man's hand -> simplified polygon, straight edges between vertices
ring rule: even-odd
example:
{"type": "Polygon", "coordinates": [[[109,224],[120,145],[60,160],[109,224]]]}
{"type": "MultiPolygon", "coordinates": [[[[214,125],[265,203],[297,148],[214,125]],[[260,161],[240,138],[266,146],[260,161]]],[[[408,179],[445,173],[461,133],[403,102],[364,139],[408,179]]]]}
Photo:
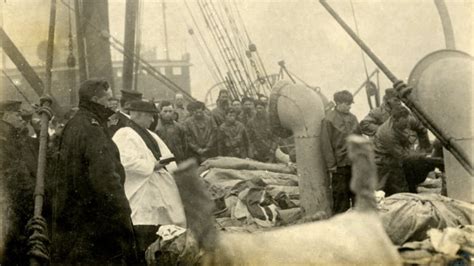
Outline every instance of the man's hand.
{"type": "Polygon", "coordinates": [[[154,171],[157,171],[165,167],[165,165],[160,163],[161,162],[157,161],[155,163],[154,171]]]}
{"type": "Polygon", "coordinates": [[[200,149],[199,148],[197,152],[200,156],[201,155],[208,151],[206,148],[201,148],[200,149]]]}
{"type": "Polygon", "coordinates": [[[157,263],[155,254],[160,250],[160,239],[158,238],[157,240],[148,247],[145,253],[145,258],[148,266],[149,265],[156,265],[157,263]]]}

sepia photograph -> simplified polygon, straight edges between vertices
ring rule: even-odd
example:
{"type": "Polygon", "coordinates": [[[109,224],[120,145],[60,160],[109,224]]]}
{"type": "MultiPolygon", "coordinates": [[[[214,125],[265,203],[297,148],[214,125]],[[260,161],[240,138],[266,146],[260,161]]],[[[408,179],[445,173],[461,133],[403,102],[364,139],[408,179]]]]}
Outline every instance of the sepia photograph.
{"type": "Polygon", "coordinates": [[[47,265],[384,265],[474,266],[474,71],[474,0],[0,0],[0,266],[47,265]]]}

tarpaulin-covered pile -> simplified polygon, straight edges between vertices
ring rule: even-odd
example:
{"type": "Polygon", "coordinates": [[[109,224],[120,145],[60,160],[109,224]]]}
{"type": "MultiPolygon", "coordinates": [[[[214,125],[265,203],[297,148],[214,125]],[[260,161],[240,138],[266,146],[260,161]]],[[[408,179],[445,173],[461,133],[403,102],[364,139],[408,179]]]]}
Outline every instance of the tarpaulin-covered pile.
{"type": "Polygon", "coordinates": [[[400,254],[405,264],[428,265],[471,265],[471,259],[474,255],[474,226],[468,225],[469,226],[449,227],[443,230],[435,229],[430,229],[428,232],[428,238],[422,241],[415,241],[406,243],[398,248],[400,254]]]}
{"type": "Polygon", "coordinates": [[[218,205],[217,216],[217,221],[221,227],[227,230],[237,230],[254,231],[260,228],[268,228],[278,225],[282,220],[288,222],[288,220],[299,218],[298,214],[300,213],[299,200],[298,178],[294,167],[283,164],[272,164],[230,157],[217,157],[205,161],[201,167],[202,176],[218,205]]]}
{"type": "Polygon", "coordinates": [[[384,227],[394,244],[400,245],[410,241],[422,241],[428,237],[427,231],[432,228],[441,229],[449,227],[456,227],[462,225],[472,225],[474,220],[474,205],[469,203],[431,193],[414,194],[408,193],[399,193],[386,198],[380,212],[384,227]]]}

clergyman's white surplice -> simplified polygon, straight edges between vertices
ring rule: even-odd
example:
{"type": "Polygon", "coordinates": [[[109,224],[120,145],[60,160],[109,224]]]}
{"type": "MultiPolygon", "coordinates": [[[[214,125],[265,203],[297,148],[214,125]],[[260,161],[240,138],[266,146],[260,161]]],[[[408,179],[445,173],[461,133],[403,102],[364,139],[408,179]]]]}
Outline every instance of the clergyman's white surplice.
{"type": "MultiPolygon", "coordinates": [[[[130,204],[132,212],[131,217],[134,225],[159,225],[174,224],[182,227],[186,227],[186,221],[183,206],[179,192],[173,177],[168,171],[176,170],[176,164],[173,162],[166,166],[167,170],[163,169],[156,171],[154,169],[156,160],[154,156],[138,133],[130,127],[125,127],[118,130],[113,137],[113,140],[116,144],[120,152],[120,158],[126,172],[125,187],[125,192],[130,204]]],[[[161,152],[161,159],[169,158],[174,156],[166,145],[154,132],[148,131],[157,142],[161,152]]]]}

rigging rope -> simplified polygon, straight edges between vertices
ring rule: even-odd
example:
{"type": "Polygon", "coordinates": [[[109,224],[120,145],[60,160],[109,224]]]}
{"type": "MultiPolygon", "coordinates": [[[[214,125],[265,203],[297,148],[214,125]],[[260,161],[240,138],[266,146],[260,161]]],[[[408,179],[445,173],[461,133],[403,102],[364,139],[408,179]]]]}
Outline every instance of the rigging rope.
{"type": "MultiPolygon", "coordinates": [[[[244,95],[246,94],[246,89],[247,87],[240,72],[239,72],[235,58],[233,58],[232,51],[226,44],[225,39],[213,14],[209,4],[203,0],[201,5],[200,0],[198,2],[205,18],[206,18],[209,23],[209,29],[213,35],[215,41],[218,46],[219,50],[229,72],[228,73],[229,77],[233,76],[233,80],[231,79],[232,83],[238,85],[238,86],[244,95]],[[239,82],[236,84],[235,81],[239,82]]],[[[232,92],[234,97],[237,98],[242,94],[237,90],[232,92]]]]}
{"type": "Polygon", "coordinates": [[[223,81],[225,80],[224,76],[221,71],[214,56],[211,52],[209,47],[195,18],[186,0],[184,0],[184,3],[186,7],[188,12],[190,15],[194,25],[197,30],[199,35],[203,42],[206,49],[218,73],[219,77],[220,80],[223,81]]]}
{"type": "MultiPolygon", "coordinates": [[[[201,12],[206,25],[211,33],[211,35],[215,42],[217,46],[217,51],[218,49],[221,58],[224,63],[226,70],[227,68],[227,73],[229,73],[230,72],[230,68],[227,62],[226,58],[223,53],[219,45],[219,43],[216,36],[214,31],[212,30],[205,12],[202,6],[202,5],[201,1],[198,0],[197,3],[201,12]]],[[[229,76],[230,80],[231,79],[233,78],[228,74],[226,75],[229,76]]],[[[228,87],[230,88],[232,92],[232,88],[228,87]]]]}
{"type": "MultiPolygon", "coordinates": [[[[355,11],[352,0],[349,0],[351,7],[352,14],[354,22],[357,35],[360,36],[359,31],[358,25],[355,13],[355,11]]],[[[369,81],[369,75],[365,58],[364,51],[361,49],[360,49],[362,57],[362,59],[366,76],[367,82],[369,81]]]]}
{"type": "Polygon", "coordinates": [[[222,10],[223,9],[225,14],[227,18],[229,27],[231,30],[232,38],[233,36],[237,52],[243,63],[243,66],[244,70],[248,72],[248,68],[246,64],[245,65],[246,60],[243,60],[245,53],[245,49],[246,47],[241,38],[239,30],[235,22],[235,20],[229,9],[226,5],[225,1],[223,0],[219,2],[222,10]]]}
{"type": "Polygon", "coordinates": [[[264,77],[267,83],[268,89],[271,90],[271,83],[265,67],[259,53],[256,48],[255,44],[252,43],[250,36],[248,32],[237,5],[235,1],[234,3],[234,8],[242,28],[244,29],[245,35],[247,37],[247,41],[249,44],[249,51],[256,54],[258,62],[257,67],[261,69],[264,75],[264,77]]]}
{"type": "Polygon", "coordinates": [[[2,69],[2,71],[5,76],[14,87],[19,93],[28,103],[29,104],[31,105],[32,104],[26,96],[21,90],[14,82],[8,74],[2,69]]]}
{"type": "Polygon", "coordinates": [[[216,83],[220,83],[220,79],[218,78],[216,73],[212,67],[202,46],[194,33],[193,29],[186,23],[188,30],[188,32],[192,37],[202,58],[205,63],[205,64],[211,75],[216,83]]]}
{"type": "Polygon", "coordinates": [[[236,63],[236,57],[240,60],[237,62],[242,62],[242,59],[239,57],[235,47],[230,37],[224,22],[221,18],[217,9],[211,0],[207,6],[210,6],[209,10],[209,14],[212,15],[213,10],[217,19],[214,19],[214,23],[218,32],[221,36],[222,43],[225,45],[225,50],[227,50],[229,59],[233,61],[230,62],[234,72],[239,79],[238,81],[240,84],[244,92],[248,90],[248,87],[242,75],[239,67],[236,63]],[[222,33],[223,30],[224,36],[222,33]],[[231,64],[234,63],[234,65],[231,64]]]}
{"type": "Polygon", "coordinates": [[[239,54],[229,34],[224,22],[221,18],[217,9],[213,3],[214,2],[210,1],[211,6],[214,10],[217,16],[218,22],[220,22],[222,28],[224,32],[226,37],[231,49],[230,51],[231,56],[235,58],[236,57],[238,58],[239,62],[243,69],[243,71],[247,79],[246,83],[240,73],[240,68],[237,64],[235,65],[236,69],[236,71],[238,71],[239,78],[241,78],[241,82],[245,85],[246,93],[250,93],[251,95],[250,90],[253,89],[256,93],[255,88],[253,88],[252,80],[249,74],[245,69],[245,65],[242,58],[239,54]],[[248,81],[248,86],[247,84],[248,81]]]}

